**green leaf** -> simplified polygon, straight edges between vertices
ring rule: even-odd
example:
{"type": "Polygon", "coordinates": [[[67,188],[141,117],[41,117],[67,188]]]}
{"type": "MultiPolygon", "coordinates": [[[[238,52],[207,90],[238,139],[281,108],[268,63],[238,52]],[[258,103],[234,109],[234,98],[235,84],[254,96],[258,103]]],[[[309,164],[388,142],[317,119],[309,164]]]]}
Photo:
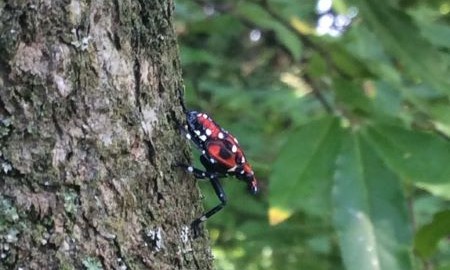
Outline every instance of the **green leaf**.
{"type": "Polygon", "coordinates": [[[427,190],[427,191],[436,196],[438,196],[448,200],[450,200],[450,183],[435,184],[421,183],[417,183],[416,185],[420,188],[427,190]]]}
{"type": "Polygon", "coordinates": [[[274,165],[270,180],[269,186],[270,192],[269,197],[269,201],[271,209],[281,209],[290,213],[296,210],[302,210],[315,215],[321,215],[326,216],[329,212],[329,196],[332,173],[336,152],[340,143],[341,133],[337,119],[331,118],[324,118],[305,125],[301,127],[296,131],[291,134],[274,165]]]}
{"type": "Polygon", "coordinates": [[[336,162],[336,171],[334,175],[333,197],[333,221],[339,237],[339,243],[346,268],[350,270],[371,269],[411,269],[412,265],[408,248],[411,241],[411,230],[407,214],[407,209],[400,184],[396,176],[388,170],[367,143],[361,140],[359,136],[354,134],[348,134],[348,137],[344,140],[336,162]]]}
{"type": "Polygon", "coordinates": [[[447,25],[435,23],[423,23],[418,25],[420,26],[422,35],[426,38],[432,43],[437,46],[445,47],[446,48],[450,48],[450,27],[447,25]]]}
{"type": "Polygon", "coordinates": [[[243,1],[240,1],[236,11],[237,11],[238,15],[243,17],[258,26],[264,29],[274,31],[277,37],[282,44],[284,46],[288,49],[294,59],[300,59],[302,47],[302,44],[297,36],[292,32],[285,26],[277,20],[273,18],[270,14],[259,5],[243,1]]]}
{"type": "Polygon", "coordinates": [[[446,126],[450,127],[450,105],[446,102],[435,102],[429,106],[430,114],[438,121],[446,125],[446,126]]]}
{"type": "Polygon", "coordinates": [[[352,108],[354,110],[367,113],[368,111],[372,111],[374,110],[372,101],[367,94],[364,93],[364,89],[361,88],[360,85],[348,80],[344,80],[339,78],[334,79],[334,84],[336,91],[336,100],[344,104],[348,109],[352,108]]]}
{"type": "Polygon", "coordinates": [[[370,76],[372,74],[368,68],[366,63],[355,57],[353,52],[349,52],[338,42],[333,42],[331,43],[326,43],[322,45],[327,50],[334,63],[339,69],[343,73],[348,76],[352,78],[365,78],[370,76]]]}
{"type": "Polygon", "coordinates": [[[217,63],[221,63],[223,61],[218,56],[204,50],[199,50],[194,48],[188,47],[182,47],[180,51],[181,53],[181,58],[182,60],[184,65],[203,63],[210,64],[212,65],[217,63]]]}
{"type": "Polygon", "coordinates": [[[419,34],[420,30],[414,23],[414,21],[404,12],[396,9],[392,7],[390,1],[370,0],[353,0],[357,5],[361,13],[361,17],[365,20],[377,35],[380,41],[384,44],[386,49],[396,57],[400,62],[405,70],[416,78],[420,78],[428,83],[436,89],[446,94],[450,94],[450,79],[448,72],[449,63],[442,58],[440,53],[424,38],[419,34]]]}
{"type": "Polygon", "coordinates": [[[403,116],[402,115],[402,101],[400,93],[394,88],[389,84],[382,81],[375,81],[374,84],[376,91],[372,106],[375,115],[383,117],[387,119],[391,119],[403,116]]]}
{"type": "Polygon", "coordinates": [[[433,134],[410,130],[395,126],[381,125],[370,127],[366,133],[366,137],[389,167],[403,178],[417,183],[440,184],[448,183],[450,179],[450,144],[439,137],[433,134]]]}
{"type": "Polygon", "coordinates": [[[446,210],[438,213],[434,215],[432,222],[420,228],[415,237],[414,246],[415,249],[419,255],[425,258],[432,256],[436,252],[438,241],[450,235],[450,210],[446,210]]]}

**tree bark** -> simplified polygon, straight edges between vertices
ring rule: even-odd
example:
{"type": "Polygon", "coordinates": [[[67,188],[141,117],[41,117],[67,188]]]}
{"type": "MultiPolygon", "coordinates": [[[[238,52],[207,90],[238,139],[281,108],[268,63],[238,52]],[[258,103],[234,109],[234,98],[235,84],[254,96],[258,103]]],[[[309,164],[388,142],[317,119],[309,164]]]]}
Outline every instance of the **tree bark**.
{"type": "Polygon", "coordinates": [[[172,24],[173,4],[172,0],[108,1],[45,1],[0,1],[0,269],[212,269],[210,246],[205,237],[193,240],[188,224],[202,212],[195,180],[173,166],[179,162],[189,162],[189,148],[177,130],[184,117],[180,104],[181,72],[176,40],[172,24]]]}

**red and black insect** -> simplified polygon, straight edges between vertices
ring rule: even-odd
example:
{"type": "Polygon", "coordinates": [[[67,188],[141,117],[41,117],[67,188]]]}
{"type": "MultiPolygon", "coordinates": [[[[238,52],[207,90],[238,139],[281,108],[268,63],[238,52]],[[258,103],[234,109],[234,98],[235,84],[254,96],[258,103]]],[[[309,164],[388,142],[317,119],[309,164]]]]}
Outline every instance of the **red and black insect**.
{"type": "Polygon", "coordinates": [[[192,227],[194,231],[194,235],[197,236],[200,224],[219,211],[226,205],[226,195],[218,179],[229,176],[233,176],[240,180],[245,181],[251,194],[256,194],[258,190],[258,185],[253,171],[246,159],[244,153],[235,137],[215,123],[207,114],[194,111],[190,111],[186,113],[187,123],[182,130],[188,140],[192,140],[201,152],[200,160],[206,170],[202,170],[189,165],[181,164],[185,169],[199,179],[206,179],[210,181],[216,194],[220,200],[220,204],[211,209],[192,222],[192,227]]]}

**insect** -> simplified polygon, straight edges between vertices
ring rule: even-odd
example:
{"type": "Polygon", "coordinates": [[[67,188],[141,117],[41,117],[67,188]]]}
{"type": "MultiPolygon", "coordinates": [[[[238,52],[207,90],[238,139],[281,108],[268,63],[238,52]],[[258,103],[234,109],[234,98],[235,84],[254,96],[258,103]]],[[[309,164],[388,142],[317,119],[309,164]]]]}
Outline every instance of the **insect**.
{"type": "Polygon", "coordinates": [[[195,111],[189,111],[186,113],[187,123],[182,129],[185,137],[193,142],[201,152],[200,160],[205,169],[205,171],[183,163],[179,165],[198,179],[205,179],[209,180],[213,187],[216,194],[220,201],[218,205],[206,212],[201,216],[193,221],[191,225],[194,232],[194,237],[198,236],[200,224],[222,209],[226,204],[227,201],[225,193],[218,179],[229,176],[233,176],[240,180],[246,182],[249,192],[256,195],[258,188],[258,184],[253,171],[245,156],[243,151],[239,145],[238,140],[231,134],[222,128],[210,118],[207,114],[195,111]]]}

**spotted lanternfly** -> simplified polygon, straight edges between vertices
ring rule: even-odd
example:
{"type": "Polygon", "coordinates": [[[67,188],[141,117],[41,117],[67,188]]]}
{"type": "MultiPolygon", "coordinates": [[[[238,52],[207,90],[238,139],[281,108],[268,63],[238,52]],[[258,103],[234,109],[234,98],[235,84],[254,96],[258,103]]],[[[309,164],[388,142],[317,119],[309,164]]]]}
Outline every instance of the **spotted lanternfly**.
{"type": "Polygon", "coordinates": [[[245,181],[251,194],[256,194],[258,190],[258,185],[253,171],[245,156],[243,151],[239,145],[238,140],[231,134],[222,128],[210,118],[207,114],[194,111],[190,111],[186,113],[187,119],[187,124],[182,129],[187,139],[192,140],[201,152],[200,160],[205,168],[205,170],[195,168],[189,165],[181,164],[188,172],[193,174],[197,179],[208,179],[211,183],[221,203],[204,214],[192,222],[194,233],[197,237],[200,223],[206,220],[214,214],[221,210],[226,204],[226,195],[218,179],[228,176],[233,176],[240,180],[245,181]]]}

